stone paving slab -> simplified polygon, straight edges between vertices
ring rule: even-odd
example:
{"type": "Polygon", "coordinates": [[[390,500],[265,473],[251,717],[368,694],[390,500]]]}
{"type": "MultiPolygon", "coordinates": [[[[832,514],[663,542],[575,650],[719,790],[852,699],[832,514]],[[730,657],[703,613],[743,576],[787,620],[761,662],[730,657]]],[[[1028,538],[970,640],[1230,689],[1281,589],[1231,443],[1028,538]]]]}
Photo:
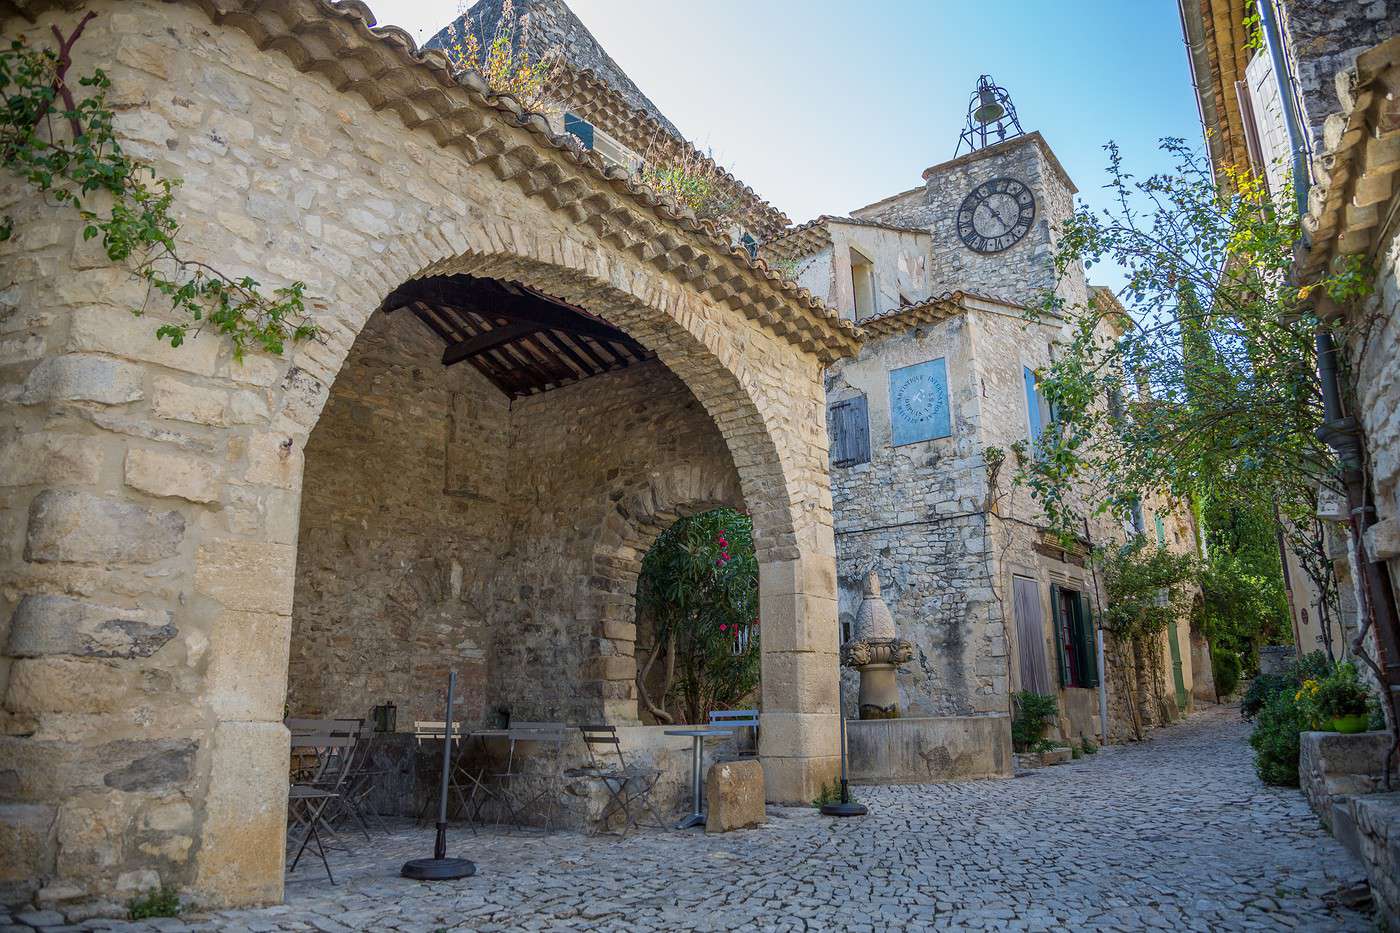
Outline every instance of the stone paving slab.
{"type": "Polygon", "coordinates": [[[1370,916],[1329,906],[1325,894],[1363,878],[1362,868],[1323,831],[1298,791],[1263,787],[1252,772],[1246,727],[1232,708],[1209,711],[1135,746],[1105,749],[1100,754],[1009,780],[859,789],[871,815],[842,823],[799,808],[773,808],[766,826],[718,836],[655,831],[620,839],[568,833],[473,834],[465,826],[453,829],[450,853],[475,859],[479,874],[460,883],[415,883],[397,877],[402,861],[432,853],[432,831],[405,827],[368,845],[347,836],[352,852],[331,854],[338,885],[329,886],[319,862],[302,863],[287,884],[285,905],[183,918],[176,923],[111,924],[121,930],[319,931],[556,930],[767,930],[932,928],[982,930],[1371,930],[1370,916]]]}

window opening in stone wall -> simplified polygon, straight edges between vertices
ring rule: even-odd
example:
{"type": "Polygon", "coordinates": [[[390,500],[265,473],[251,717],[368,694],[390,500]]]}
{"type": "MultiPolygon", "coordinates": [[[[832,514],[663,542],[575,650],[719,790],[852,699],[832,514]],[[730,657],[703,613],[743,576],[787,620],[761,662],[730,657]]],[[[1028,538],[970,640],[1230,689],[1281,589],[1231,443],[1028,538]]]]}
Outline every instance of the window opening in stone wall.
{"type": "Polygon", "coordinates": [[[873,262],[853,247],[850,250],[850,258],[854,298],[854,315],[857,320],[863,319],[876,313],[874,271],[873,262]]]}
{"type": "Polygon", "coordinates": [[[1087,593],[1052,584],[1051,599],[1060,682],[1063,687],[1090,688],[1098,685],[1097,666],[1095,658],[1092,613],[1087,593]]]}
{"type": "Polygon", "coordinates": [[[870,462],[870,448],[867,398],[862,395],[834,403],[828,408],[828,419],[831,466],[851,466],[870,462]]]}

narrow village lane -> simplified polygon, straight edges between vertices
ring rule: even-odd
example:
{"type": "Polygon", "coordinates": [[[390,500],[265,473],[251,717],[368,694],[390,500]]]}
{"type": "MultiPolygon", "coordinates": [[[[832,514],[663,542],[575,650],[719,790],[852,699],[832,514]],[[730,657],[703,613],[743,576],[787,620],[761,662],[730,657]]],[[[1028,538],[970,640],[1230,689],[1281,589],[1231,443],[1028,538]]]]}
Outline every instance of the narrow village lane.
{"type": "MultiPolygon", "coordinates": [[[[222,913],[186,924],[222,930],[630,929],[885,929],[889,928],[1139,930],[1372,929],[1370,916],[1328,905],[1328,893],[1363,876],[1359,865],[1322,830],[1298,791],[1262,787],[1251,771],[1246,727],[1233,708],[1208,711],[1149,740],[1006,781],[862,789],[872,815],[840,824],[805,810],[784,810],[763,829],[720,835],[652,833],[622,841],[573,834],[494,836],[454,832],[454,853],[475,858],[481,874],[464,882],[426,886],[394,877],[402,860],[431,850],[430,831],[411,831],[334,862],[341,885],[329,888],[317,864],[299,869],[283,907],[222,913]]],[[[185,925],[163,920],[168,931],[185,925]]]]}

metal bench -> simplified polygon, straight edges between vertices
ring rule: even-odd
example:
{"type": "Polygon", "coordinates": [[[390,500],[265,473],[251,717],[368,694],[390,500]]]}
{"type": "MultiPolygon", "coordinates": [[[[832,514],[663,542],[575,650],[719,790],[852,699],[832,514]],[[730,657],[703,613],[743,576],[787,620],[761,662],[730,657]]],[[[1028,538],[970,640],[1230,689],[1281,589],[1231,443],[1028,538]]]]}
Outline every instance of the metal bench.
{"type": "Polygon", "coordinates": [[[709,713],[709,726],[734,730],[747,729],[752,730],[751,744],[745,747],[736,736],[735,758],[749,758],[756,757],[758,752],[758,731],[760,723],[760,716],[758,711],[754,709],[742,710],[714,710],[709,713]]]}

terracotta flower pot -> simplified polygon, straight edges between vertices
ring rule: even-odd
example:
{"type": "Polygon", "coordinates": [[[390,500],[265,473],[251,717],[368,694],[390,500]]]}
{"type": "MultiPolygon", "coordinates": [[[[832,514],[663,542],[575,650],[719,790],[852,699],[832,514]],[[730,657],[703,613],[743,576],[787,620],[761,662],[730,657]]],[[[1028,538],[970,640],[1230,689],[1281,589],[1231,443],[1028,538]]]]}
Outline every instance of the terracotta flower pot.
{"type": "Polygon", "coordinates": [[[1365,713],[1334,717],[1330,724],[1331,730],[1344,734],[1354,734],[1366,731],[1369,721],[1369,716],[1365,713]]]}

